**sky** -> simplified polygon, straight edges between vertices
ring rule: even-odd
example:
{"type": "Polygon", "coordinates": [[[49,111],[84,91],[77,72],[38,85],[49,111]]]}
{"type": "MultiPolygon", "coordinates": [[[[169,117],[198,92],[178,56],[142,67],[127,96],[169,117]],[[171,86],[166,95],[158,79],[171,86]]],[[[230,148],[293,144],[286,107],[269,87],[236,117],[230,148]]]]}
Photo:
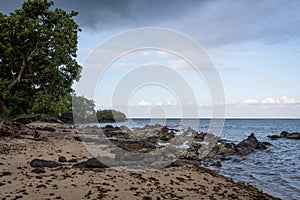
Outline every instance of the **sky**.
{"type": "MultiPolygon", "coordinates": [[[[86,96],[95,101],[98,109],[115,107],[126,113],[130,117],[214,117],[241,118],[300,118],[300,1],[294,0],[250,0],[246,1],[234,0],[213,0],[209,1],[191,0],[187,1],[173,0],[114,0],[64,1],[54,0],[55,6],[69,11],[74,10],[80,13],[75,19],[83,31],[79,32],[78,55],[77,60],[83,67],[82,81],[84,86],[79,82],[79,89],[75,86],[77,94],[86,96]],[[211,73],[203,67],[200,75],[192,64],[183,58],[180,53],[157,48],[147,49],[143,48],[132,52],[128,52],[117,58],[105,69],[100,67],[103,58],[101,48],[124,33],[145,27],[155,27],[178,33],[180,38],[189,38],[194,42],[198,44],[205,54],[205,61],[201,65],[212,64],[217,78],[221,80],[224,95],[224,99],[214,97],[212,82],[207,82],[205,75],[211,73]],[[213,110],[221,106],[225,107],[224,113],[214,114],[213,110]],[[93,93],[84,93],[94,87],[93,93]],[[93,63],[89,62],[94,59],[93,63]]],[[[8,1],[0,0],[0,11],[7,14],[22,5],[23,0],[12,0],[8,1]]],[[[128,41],[124,41],[114,45],[114,50],[121,50],[128,41]]],[[[175,48],[180,48],[185,45],[175,38],[172,44],[175,48]]],[[[147,33],[131,40],[134,44],[139,38],[148,37],[147,33]]]]}

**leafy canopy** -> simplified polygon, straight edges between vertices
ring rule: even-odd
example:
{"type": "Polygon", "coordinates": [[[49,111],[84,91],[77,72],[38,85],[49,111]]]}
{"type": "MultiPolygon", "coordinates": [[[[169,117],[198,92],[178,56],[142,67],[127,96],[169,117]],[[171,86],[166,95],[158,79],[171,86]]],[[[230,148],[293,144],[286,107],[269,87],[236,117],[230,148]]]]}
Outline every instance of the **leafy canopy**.
{"type": "Polygon", "coordinates": [[[46,0],[29,0],[23,3],[22,8],[14,11],[7,16],[1,13],[0,14],[0,114],[7,116],[24,113],[46,113],[59,114],[67,111],[68,107],[66,101],[69,99],[65,97],[72,91],[71,87],[74,81],[79,79],[81,67],[76,61],[77,43],[79,27],[73,19],[78,13],[73,11],[69,13],[61,9],[51,9],[53,3],[46,0]]]}
{"type": "Polygon", "coordinates": [[[117,122],[126,121],[126,115],[123,113],[119,111],[109,109],[107,110],[99,110],[96,112],[97,120],[100,122],[117,122]]]}

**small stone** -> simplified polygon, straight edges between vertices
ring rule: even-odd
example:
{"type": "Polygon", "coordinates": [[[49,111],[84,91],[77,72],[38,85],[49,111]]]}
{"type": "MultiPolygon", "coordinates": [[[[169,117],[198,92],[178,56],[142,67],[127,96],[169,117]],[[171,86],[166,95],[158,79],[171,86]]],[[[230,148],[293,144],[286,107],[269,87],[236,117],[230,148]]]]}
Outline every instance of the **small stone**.
{"type": "Polygon", "coordinates": [[[60,162],[67,162],[67,161],[66,157],[62,156],[60,156],[58,160],[60,162]]]}
{"type": "Polygon", "coordinates": [[[217,161],[212,164],[212,165],[219,168],[223,166],[222,165],[221,161],[217,161]]]}
{"type": "Polygon", "coordinates": [[[34,173],[38,173],[37,174],[41,173],[45,173],[45,172],[44,168],[40,167],[34,169],[30,172],[34,173]]]}
{"type": "Polygon", "coordinates": [[[2,172],[2,174],[0,174],[0,177],[7,176],[11,175],[13,173],[9,172],[2,172]]]}
{"type": "Polygon", "coordinates": [[[74,140],[81,142],[82,141],[80,137],[78,136],[76,136],[72,138],[76,139],[74,140]]]}

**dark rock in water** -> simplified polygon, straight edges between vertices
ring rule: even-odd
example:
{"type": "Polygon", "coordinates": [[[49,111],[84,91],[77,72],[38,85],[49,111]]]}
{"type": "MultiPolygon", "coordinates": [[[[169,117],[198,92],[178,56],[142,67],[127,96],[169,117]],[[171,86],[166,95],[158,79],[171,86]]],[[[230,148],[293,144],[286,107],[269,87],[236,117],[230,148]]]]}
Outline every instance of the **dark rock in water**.
{"type": "Polygon", "coordinates": [[[282,137],[286,137],[289,133],[286,131],[282,131],[280,135],[282,137]]]}
{"type": "Polygon", "coordinates": [[[286,138],[291,139],[300,139],[300,133],[289,133],[286,137],[286,138]]]}
{"type": "Polygon", "coordinates": [[[220,142],[222,143],[216,146],[217,150],[216,154],[220,154],[225,156],[228,155],[232,155],[236,153],[236,145],[234,143],[230,143],[225,141],[224,142],[220,142]]]}
{"type": "Polygon", "coordinates": [[[253,149],[257,149],[259,145],[259,149],[266,149],[265,145],[264,144],[259,142],[255,136],[254,133],[251,133],[248,137],[239,143],[236,148],[238,153],[238,154],[243,155],[248,155],[250,154],[255,150],[253,149]]]}
{"type": "Polygon", "coordinates": [[[212,162],[212,166],[219,167],[219,168],[223,166],[222,165],[221,161],[217,161],[213,163],[212,162]]]}
{"type": "Polygon", "coordinates": [[[262,143],[264,142],[259,142],[256,147],[256,149],[261,150],[266,150],[267,148],[266,144],[262,143]]]}
{"type": "Polygon", "coordinates": [[[271,139],[288,138],[286,139],[300,139],[300,133],[290,133],[286,131],[282,131],[280,135],[270,135],[266,137],[269,137],[271,139]]]}
{"type": "Polygon", "coordinates": [[[66,157],[62,156],[60,156],[58,160],[58,162],[67,162],[67,161],[66,157]]]}
{"type": "Polygon", "coordinates": [[[35,168],[40,167],[44,168],[43,167],[53,168],[61,166],[63,166],[63,164],[53,161],[46,160],[40,159],[35,159],[30,162],[30,166],[35,168]]]}
{"type": "Polygon", "coordinates": [[[276,135],[268,135],[267,137],[271,139],[277,139],[282,138],[282,136],[276,135]]]}
{"type": "Polygon", "coordinates": [[[268,142],[261,142],[265,145],[268,146],[272,146],[272,144],[268,142]]]}
{"type": "Polygon", "coordinates": [[[40,167],[38,167],[34,169],[30,172],[34,173],[38,173],[37,174],[41,173],[45,173],[45,172],[44,168],[40,167]]]}
{"type": "Polygon", "coordinates": [[[73,168],[108,168],[110,167],[106,165],[99,161],[97,158],[93,157],[94,158],[89,159],[86,161],[79,163],[73,165],[73,168]]]}
{"type": "Polygon", "coordinates": [[[79,161],[75,158],[68,160],[69,163],[77,163],[79,161]]]}

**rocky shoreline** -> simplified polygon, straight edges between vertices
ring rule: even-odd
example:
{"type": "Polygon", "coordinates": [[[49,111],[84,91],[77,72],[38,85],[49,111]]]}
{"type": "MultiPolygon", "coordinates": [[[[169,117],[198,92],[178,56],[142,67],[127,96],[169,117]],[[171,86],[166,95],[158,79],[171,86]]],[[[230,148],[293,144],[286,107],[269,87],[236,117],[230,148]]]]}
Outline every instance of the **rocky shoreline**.
{"type": "MultiPolygon", "coordinates": [[[[223,140],[209,133],[199,133],[191,129],[186,130],[183,134],[188,141],[176,140],[179,131],[158,125],[132,129],[125,127],[117,127],[107,126],[102,129],[95,127],[79,127],[75,129],[71,126],[49,123],[34,123],[27,125],[16,124],[12,125],[3,123],[0,128],[0,186],[2,199],[277,199],[243,183],[235,182],[208,169],[199,166],[200,162],[205,161],[221,166],[222,159],[230,159],[231,154],[244,156],[253,152],[267,149],[269,144],[259,142],[252,133],[244,140],[237,144],[223,140]],[[162,143],[174,148],[173,146],[185,146],[177,151],[181,154],[174,162],[155,170],[146,168],[153,165],[141,165],[144,161],[148,159],[145,155],[157,152],[163,149],[162,143]],[[96,149],[95,146],[101,146],[105,151],[105,164],[92,152],[87,150],[87,144],[96,149]],[[114,148],[106,146],[107,139],[115,146],[130,153],[122,154],[114,148]],[[209,153],[202,154],[207,141],[213,141],[217,143],[209,147],[209,153]],[[135,169],[131,168],[137,162],[140,166],[135,169]],[[99,135],[105,136],[105,141],[99,135]],[[111,158],[113,162],[109,163],[111,158]]],[[[171,158],[180,154],[171,155],[169,150],[164,158],[173,161],[171,158]]]]}

